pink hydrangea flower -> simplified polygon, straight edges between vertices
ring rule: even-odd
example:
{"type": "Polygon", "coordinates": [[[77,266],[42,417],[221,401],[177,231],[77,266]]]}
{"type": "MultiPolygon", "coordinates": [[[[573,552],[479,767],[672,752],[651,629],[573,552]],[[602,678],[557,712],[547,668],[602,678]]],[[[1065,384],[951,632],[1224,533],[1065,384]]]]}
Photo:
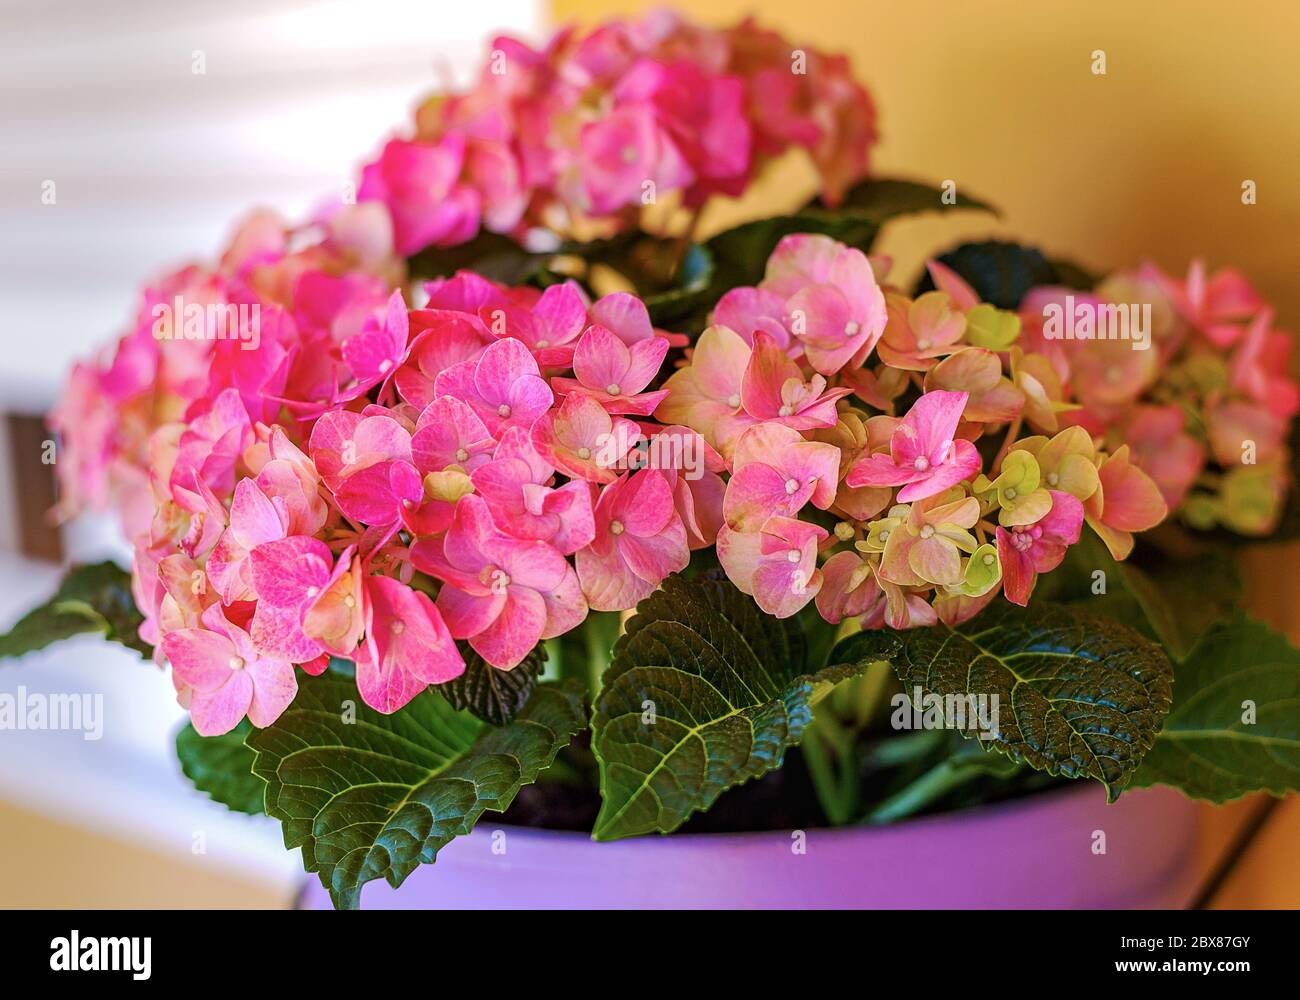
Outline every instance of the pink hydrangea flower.
{"type": "Polygon", "coordinates": [[[1130,448],[1126,444],[1104,459],[1098,469],[1099,487],[1085,502],[1085,516],[1088,523],[1104,541],[1114,558],[1122,560],[1128,557],[1134,545],[1133,532],[1149,530],[1165,518],[1169,511],[1154,480],[1130,461],[1130,448]]]}
{"type": "MultiPolygon", "coordinates": [[[[1186,415],[1177,405],[1135,407],[1125,427],[1124,438],[1131,447],[1134,460],[1155,482],[1169,509],[1179,507],[1193,483],[1204,467],[1206,458],[1205,448],[1194,437],[1184,432],[1186,415]]],[[[1214,424],[1211,420],[1210,429],[1213,438],[1214,424]]]]}
{"type": "Polygon", "coordinates": [[[478,232],[482,197],[471,187],[460,183],[465,157],[465,138],[460,133],[450,133],[438,143],[416,142],[394,139],[386,144],[378,160],[364,168],[357,195],[359,201],[378,200],[387,206],[393,218],[395,245],[400,255],[409,256],[430,245],[451,246],[468,241],[478,232]]]}
{"type": "Polygon", "coordinates": [[[531,442],[538,453],[567,476],[596,483],[610,483],[620,476],[618,469],[640,432],[634,423],[622,417],[614,417],[595,399],[585,392],[576,390],[568,393],[559,407],[540,416],[531,427],[531,442]]]}
{"type": "Polygon", "coordinates": [[[927,371],[938,363],[939,359],[960,349],[959,341],[966,329],[966,317],[945,293],[936,291],[924,294],[913,301],[899,295],[891,295],[888,300],[887,313],[888,321],[877,349],[880,358],[891,367],[904,370],[927,371]]]}
{"type": "Polygon", "coordinates": [[[724,525],[720,530],[717,541],[717,555],[730,580],[744,593],[752,595],[761,609],[779,618],[789,618],[816,596],[823,583],[823,575],[816,562],[819,545],[829,537],[826,530],[814,524],[782,516],[768,518],[759,531],[741,532],[724,525]]]}
{"type": "Polygon", "coordinates": [[[725,327],[713,326],[703,332],[695,345],[690,364],[674,373],[665,384],[669,394],[655,411],[655,418],[666,424],[683,424],[700,432],[708,443],[725,457],[730,453],[739,434],[756,420],[742,410],[742,386],[752,354],[750,346],[735,332],[725,327]]]}
{"type": "Polygon", "coordinates": [[[251,552],[264,543],[284,538],[289,527],[286,503],[273,501],[252,479],[244,479],[236,486],[230,512],[230,522],[207,562],[207,572],[215,588],[227,604],[256,598],[251,564],[247,561],[251,552]]]}
{"type": "Polygon", "coordinates": [[[364,639],[356,653],[356,675],[358,690],[366,704],[385,714],[391,714],[405,705],[430,684],[441,684],[464,673],[465,664],[438,610],[428,596],[388,577],[372,576],[368,582],[368,619],[364,639]]]}
{"type": "Polygon", "coordinates": [[[428,404],[420,413],[415,433],[411,439],[411,455],[416,468],[423,473],[443,471],[454,466],[469,474],[492,459],[496,443],[485,425],[471,406],[454,396],[441,396],[428,404]]]}
{"type": "Polygon", "coordinates": [[[573,282],[564,282],[546,288],[536,302],[529,306],[494,303],[479,307],[480,320],[494,336],[518,339],[526,345],[542,367],[572,367],[575,343],[586,327],[588,319],[586,305],[581,292],[573,282]]]}
{"type": "Polygon", "coordinates": [[[523,342],[513,339],[504,339],[491,344],[476,361],[463,362],[440,373],[435,380],[435,398],[450,394],[469,404],[496,438],[509,426],[527,428],[552,405],[554,397],[550,388],[541,376],[537,362],[523,342]]]}
{"type": "Polygon", "coordinates": [[[724,326],[736,332],[747,343],[752,345],[754,333],[761,331],[766,334],[784,351],[791,347],[791,336],[784,324],[784,299],[766,288],[742,287],[729,290],[719,299],[711,319],[712,324],[724,326]]]}
{"type": "Polygon", "coordinates": [[[172,666],[179,690],[188,692],[189,708],[194,729],[202,736],[216,736],[231,731],[246,715],[255,727],[263,728],[274,722],[297,694],[297,683],[292,665],[286,660],[266,655],[256,647],[247,632],[227,619],[220,605],[213,604],[202,616],[202,628],[179,629],[162,637],[163,651],[172,666]]]}
{"type": "Polygon", "coordinates": [[[1051,489],[1052,508],[1035,524],[1016,526],[1009,530],[1000,526],[996,530],[997,547],[1003,573],[1003,588],[1007,599],[1018,605],[1027,606],[1038,575],[1056,568],[1061,563],[1068,547],[1079,540],[1084,514],[1083,506],[1073,495],[1051,489]]]}
{"type": "Polygon", "coordinates": [[[881,337],[887,320],[884,295],[878,286],[870,263],[861,251],[839,244],[825,236],[794,235],[783,238],[769,259],[767,274],[761,287],[785,295],[786,327],[802,345],[809,363],[821,375],[834,375],[852,359],[864,359],[881,337]],[[797,288],[797,275],[806,279],[797,288]]]}
{"type": "Polygon", "coordinates": [[[229,496],[235,485],[236,467],[243,451],[253,443],[252,425],[238,391],[232,388],[221,391],[202,415],[190,420],[180,436],[175,461],[171,474],[172,493],[177,502],[188,510],[197,511],[203,509],[205,503],[197,496],[196,481],[210,488],[220,496],[229,496]]]}
{"type": "Polygon", "coordinates": [[[519,538],[547,541],[566,556],[589,544],[596,537],[590,487],[583,480],[572,480],[557,489],[550,487],[555,469],[539,455],[526,434],[515,427],[506,432],[492,460],[476,469],[472,476],[473,487],[487,504],[495,522],[506,533],[519,538]]]}
{"type": "Polygon", "coordinates": [[[903,486],[898,495],[899,502],[908,502],[932,496],[978,473],[981,465],[979,454],[969,441],[954,438],[968,394],[936,390],[920,397],[892,434],[889,454],[865,454],[850,470],[844,481],[851,487],[872,486],[903,486]]]}
{"type": "Polygon", "coordinates": [[[834,502],[839,478],[840,451],[834,445],[804,440],[797,431],[777,423],[766,423],[750,428],[739,438],[733,463],[733,473],[726,490],[723,512],[727,524],[739,531],[759,530],[770,516],[794,517],[809,501],[824,511],[834,502]]]}
{"type": "Polygon", "coordinates": [[[422,411],[435,397],[434,385],[437,375],[459,363],[476,361],[493,339],[475,315],[443,309],[413,310],[409,315],[413,336],[406,362],[394,373],[393,382],[402,398],[422,411]]]}
{"type": "Polygon", "coordinates": [[[558,550],[546,542],[513,538],[496,527],[485,500],[473,494],[462,497],[445,539],[416,541],[410,556],[418,569],[444,581],[436,604],[453,637],[466,640],[490,664],[506,670],[516,666],[540,640],[567,632],[586,617],[587,605],[573,569],[558,550]]]}
{"type": "Polygon", "coordinates": [[[667,339],[656,337],[640,340],[629,346],[605,327],[592,324],[582,336],[573,355],[573,368],[576,378],[554,377],[550,382],[557,394],[563,396],[576,389],[582,389],[612,414],[630,414],[648,417],[668,394],[668,390],[641,392],[658,373],[669,346],[667,339]]]}
{"type": "Polygon", "coordinates": [[[746,414],[757,420],[778,422],[797,430],[834,426],[836,421],[836,402],[852,392],[847,386],[828,390],[826,378],[816,373],[806,380],[797,364],[764,332],[756,331],[753,336],[753,349],[741,383],[741,402],[746,414]]]}
{"type": "Polygon", "coordinates": [[[660,125],[653,109],[643,105],[628,105],[612,112],[601,120],[587,124],[582,130],[580,144],[586,200],[591,214],[610,214],[641,199],[647,182],[657,189],[669,191],[686,187],[694,181],[695,174],[671,136],[660,125]]]}
{"type": "Polygon", "coordinates": [[[578,576],[590,607],[601,612],[629,609],[650,594],[669,574],[683,570],[690,561],[686,530],[675,510],[673,491],[667,479],[657,470],[648,469],[625,475],[604,487],[595,506],[595,537],[591,544],[575,553],[578,576]]]}
{"type": "Polygon", "coordinates": [[[1204,261],[1198,258],[1191,263],[1185,282],[1156,272],[1164,288],[1180,314],[1219,348],[1230,346],[1239,339],[1245,328],[1244,324],[1262,308],[1263,300],[1239,270],[1224,268],[1208,277],[1204,261]]]}

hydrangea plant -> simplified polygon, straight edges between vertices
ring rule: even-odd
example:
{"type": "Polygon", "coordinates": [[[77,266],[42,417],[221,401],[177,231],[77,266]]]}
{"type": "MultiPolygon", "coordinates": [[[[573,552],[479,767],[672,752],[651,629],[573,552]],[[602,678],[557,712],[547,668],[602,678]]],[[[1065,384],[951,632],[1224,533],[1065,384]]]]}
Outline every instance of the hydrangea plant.
{"type": "Polygon", "coordinates": [[[1300,780],[1293,702],[1300,690],[1300,652],[1234,610],[1228,586],[1196,593],[1159,539],[1173,520],[1202,532],[1197,571],[1219,557],[1207,529],[1269,534],[1290,487],[1288,437],[1298,398],[1271,310],[1239,274],[1194,268],[1183,282],[1148,265],[1098,281],[1022,247],[969,245],[932,261],[919,288],[906,289],[871,247],[880,227],[899,214],[987,207],[916,183],[867,177],[875,112],[842,58],[800,48],[750,22],[715,31],[662,14],[557,36],[541,49],[500,38],[470,92],[431,100],[361,173],[357,200],[294,226],[261,212],[243,222],[215,265],[186,265],[146,290],[135,323],[105,357],[76,366],[51,423],[61,435],[62,514],[92,505],[116,509],[136,554],[130,575],[109,565],[73,569],[57,596],[0,640],[5,656],[93,630],[137,648],[166,670],[191,719],[176,747],[194,784],[231,808],[272,815],[340,906],[355,906],[370,879],[396,884],[534,781],[599,791],[596,840],[669,832],[797,753],[826,822],[878,821],[1031,791],[1048,778],[1096,779],[1113,799],[1129,787],[1165,783],[1218,802],[1262,787],[1279,794],[1300,780]],[[741,194],[777,155],[805,149],[821,178],[819,195],[794,211],[700,238],[698,212],[713,197],[741,194]],[[1057,335],[1053,305],[1098,332],[1112,303],[1149,309],[1148,341],[1057,335]],[[898,734],[898,697],[925,707],[931,729],[898,734]],[[956,716],[953,707],[992,698],[995,717],[956,716]]]}

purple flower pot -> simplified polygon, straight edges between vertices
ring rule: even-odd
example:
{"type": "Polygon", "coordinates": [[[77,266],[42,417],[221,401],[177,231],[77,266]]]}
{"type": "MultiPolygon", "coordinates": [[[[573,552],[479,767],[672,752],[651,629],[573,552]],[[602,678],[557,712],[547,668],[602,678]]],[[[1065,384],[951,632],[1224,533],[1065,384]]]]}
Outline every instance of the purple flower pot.
{"type": "MultiPolygon", "coordinates": [[[[398,891],[377,880],[363,889],[362,908],[982,908],[1166,908],[1186,906],[1195,892],[1198,830],[1195,804],[1168,788],[1130,792],[1108,807],[1101,787],[1089,784],[1006,803],[884,826],[806,830],[802,853],[797,853],[799,835],[782,831],[633,838],[612,843],[594,843],[585,834],[496,825],[485,815],[471,836],[457,839],[440,851],[436,864],[418,868],[398,891]]],[[[329,898],[314,876],[300,901],[304,908],[329,908],[329,898]]]]}

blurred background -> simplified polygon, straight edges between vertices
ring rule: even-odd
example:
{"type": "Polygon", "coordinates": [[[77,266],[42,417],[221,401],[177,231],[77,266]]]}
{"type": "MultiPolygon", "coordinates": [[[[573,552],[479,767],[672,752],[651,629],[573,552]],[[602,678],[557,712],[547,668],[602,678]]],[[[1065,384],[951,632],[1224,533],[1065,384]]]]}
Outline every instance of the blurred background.
{"type": "MultiPolygon", "coordinates": [[[[260,203],[297,217],[353,179],[355,164],[401,124],[422,93],[465,82],[476,72],[486,38],[502,30],[536,41],[559,23],[596,21],[660,5],[616,0],[485,0],[470,5],[401,0],[188,0],[184,5],[156,0],[0,0],[0,291],[6,348],[0,374],[0,512],[0,629],[52,590],[58,567],[23,554],[25,535],[21,419],[47,410],[69,365],[120,331],[144,279],[179,260],[212,254],[234,219],[260,203]],[[42,184],[53,180],[57,201],[43,205],[42,184]]],[[[943,181],[1000,206],[1000,220],[968,213],[911,221],[887,232],[880,246],[910,278],[929,254],[965,239],[1005,235],[1101,272],[1148,256],[1178,272],[1193,255],[1240,267],[1277,306],[1283,327],[1300,322],[1300,285],[1293,280],[1299,219],[1300,72],[1294,59],[1300,4],[1285,0],[1225,4],[1218,0],[1066,0],[1033,6],[1019,0],[691,0],[690,16],[719,24],[751,13],[800,42],[847,53],[877,103],[881,135],[874,170],[884,175],[943,181]],[[1242,205],[1244,181],[1256,183],[1257,205],[1242,205]],[[1096,51],[1105,52],[1106,74],[1092,72],[1096,51]]],[[[170,740],[183,717],[165,675],[131,655],[84,638],[0,667],[0,691],[84,691],[104,694],[105,734],[0,732],[0,906],[291,906],[302,879],[299,859],[282,848],[278,824],[228,813],[192,791],[179,773],[170,740]]],[[[1281,807],[1216,901],[1219,906],[1300,906],[1300,798],[1281,807]]],[[[809,175],[791,162],[741,205],[721,206],[708,222],[793,207],[812,189],[809,175]]],[[[1261,562],[1252,580],[1255,612],[1300,641],[1300,594],[1261,562]]],[[[1255,804],[1203,810],[1207,871],[1255,804]]],[[[120,551],[109,524],[76,524],[65,547],[83,559],[120,551]]],[[[1279,552],[1251,556],[1276,568],[1279,552]]]]}

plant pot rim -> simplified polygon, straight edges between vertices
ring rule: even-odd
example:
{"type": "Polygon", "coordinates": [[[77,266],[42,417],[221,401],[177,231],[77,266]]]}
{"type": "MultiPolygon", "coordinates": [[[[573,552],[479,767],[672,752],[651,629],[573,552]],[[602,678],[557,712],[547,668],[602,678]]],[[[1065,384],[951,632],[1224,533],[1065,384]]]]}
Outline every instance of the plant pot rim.
{"type": "Polygon", "coordinates": [[[620,843],[626,844],[673,843],[696,845],[724,840],[745,841],[773,838],[788,839],[792,830],[801,829],[818,837],[855,837],[888,831],[913,830],[957,823],[1001,822],[1018,815],[1033,819],[1033,815],[1053,808],[1061,801],[1073,796],[1081,800],[1088,794],[1105,794],[1103,789],[1091,781],[1080,780],[1076,783],[1045,788],[1025,796],[989,803],[981,803],[958,809],[879,824],[857,823],[840,826],[812,826],[723,832],[665,833],[648,833],[612,841],[595,840],[589,831],[560,829],[504,823],[488,823],[481,819],[479,825],[487,828],[508,830],[512,834],[540,840],[569,841],[585,841],[602,846],[620,843]]]}

